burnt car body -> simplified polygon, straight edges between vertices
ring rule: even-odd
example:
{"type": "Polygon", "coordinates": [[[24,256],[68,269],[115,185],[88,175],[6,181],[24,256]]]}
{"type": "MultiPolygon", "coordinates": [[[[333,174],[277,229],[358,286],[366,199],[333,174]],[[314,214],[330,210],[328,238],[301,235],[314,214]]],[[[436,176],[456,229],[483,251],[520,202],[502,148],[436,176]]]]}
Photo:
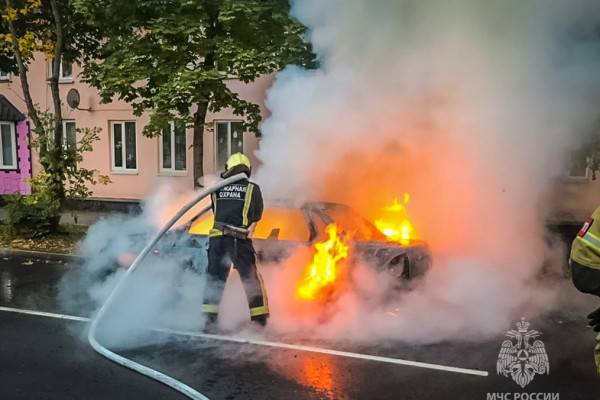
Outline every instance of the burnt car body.
{"type": "MultiPolygon", "coordinates": [[[[285,202],[276,202],[267,205],[253,235],[253,241],[259,263],[270,264],[282,261],[296,248],[300,246],[313,247],[315,243],[326,240],[325,227],[333,222],[338,226],[340,233],[350,245],[351,261],[359,259],[381,271],[385,271],[400,281],[407,281],[424,275],[431,263],[430,250],[425,242],[414,240],[407,244],[401,244],[389,241],[374,225],[348,206],[336,203],[316,202],[305,203],[298,208],[285,202]]],[[[182,241],[188,244],[184,247],[205,247],[208,243],[208,232],[213,223],[212,216],[193,219],[180,231],[181,236],[188,237],[182,241]]],[[[194,257],[195,268],[205,269],[206,260],[201,261],[194,257]]],[[[178,242],[182,244],[180,236],[178,242]]]]}
{"type": "MultiPolygon", "coordinates": [[[[297,207],[284,202],[278,202],[267,205],[253,235],[253,241],[259,265],[275,267],[300,246],[313,250],[314,244],[327,239],[325,227],[334,222],[338,227],[338,232],[350,246],[349,266],[353,265],[354,261],[361,260],[378,271],[389,274],[392,285],[402,290],[411,288],[418,278],[424,276],[431,263],[430,250],[425,242],[414,240],[404,245],[390,241],[369,221],[365,219],[348,206],[334,203],[314,202],[297,207]]],[[[214,222],[211,212],[193,218],[168,232],[157,245],[150,256],[149,260],[169,260],[169,265],[176,265],[180,267],[179,279],[185,279],[184,270],[203,274],[207,267],[208,233],[214,222]]],[[[87,271],[81,270],[83,276],[70,278],[84,279],[75,287],[84,288],[106,280],[122,267],[127,268],[136,256],[145,246],[153,234],[149,226],[134,232],[129,231],[122,235],[117,235],[94,249],[98,254],[88,254],[87,271]],[[91,263],[89,259],[98,261],[91,263]]]]}

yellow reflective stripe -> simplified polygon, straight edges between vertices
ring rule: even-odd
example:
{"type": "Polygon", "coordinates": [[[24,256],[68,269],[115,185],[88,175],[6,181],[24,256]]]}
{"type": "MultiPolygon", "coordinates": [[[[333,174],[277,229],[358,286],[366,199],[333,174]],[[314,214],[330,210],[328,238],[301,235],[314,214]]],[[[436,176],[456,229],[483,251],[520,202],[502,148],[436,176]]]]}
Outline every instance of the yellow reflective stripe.
{"type": "Polygon", "coordinates": [[[262,296],[263,300],[263,304],[268,308],[268,298],[264,283],[262,276],[258,270],[257,268],[257,275],[259,282],[262,296]]]}
{"type": "Polygon", "coordinates": [[[269,314],[269,310],[267,305],[265,305],[263,306],[255,307],[250,309],[250,313],[251,317],[267,314],[269,314]]]}
{"type": "Polygon", "coordinates": [[[219,305],[211,304],[202,304],[202,312],[207,313],[212,313],[214,314],[218,313],[219,309],[219,305]]]}
{"type": "Polygon", "coordinates": [[[209,232],[209,237],[223,236],[223,232],[220,230],[215,228],[212,228],[209,232]]]}
{"type": "Polygon", "coordinates": [[[599,251],[600,251],[600,238],[596,237],[596,236],[589,232],[588,232],[582,237],[578,237],[584,242],[591,247],[599,251]]]}
{"type": "Polygon", "coordinates": [[[243,217],[242,225],[245,227],[249,225],[248,222],[248,215],[249,209],[251,202],[253,190],[254,185],[250,182],[247,187],[247,191],[244,202],[243,211],[242,217],[243,217]]]}

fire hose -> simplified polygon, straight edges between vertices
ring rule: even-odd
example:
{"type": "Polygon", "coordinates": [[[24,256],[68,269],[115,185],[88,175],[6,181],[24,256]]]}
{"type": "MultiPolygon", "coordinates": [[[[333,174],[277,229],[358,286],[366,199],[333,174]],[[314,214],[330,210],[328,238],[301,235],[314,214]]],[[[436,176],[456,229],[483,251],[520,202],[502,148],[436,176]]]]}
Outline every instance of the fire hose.
{"type": "MultiPolygon", "coordinates": [[[[178,211],[154,236],[146,246],[139,254],[117,283],[114,288],[93,319],[88,334],[88,341],[92,348],[101,355],[114,362],[166,385],[188,397],[195,400],[209,400],[207,397],[176,379],[126,358],[112,351],[100,344],[96,338],[96,333],[98,326],[118,296],[125,286],[126,280],[141,263],[167,231],[185,214],[203,199],[225,186],[245,178],[245,174],[238,174],[221,181],[214,185],[202,191],[178,211]]],[[[201,211],[196,217],[197,218],[209,210],[210,206],[201,211]]]]}

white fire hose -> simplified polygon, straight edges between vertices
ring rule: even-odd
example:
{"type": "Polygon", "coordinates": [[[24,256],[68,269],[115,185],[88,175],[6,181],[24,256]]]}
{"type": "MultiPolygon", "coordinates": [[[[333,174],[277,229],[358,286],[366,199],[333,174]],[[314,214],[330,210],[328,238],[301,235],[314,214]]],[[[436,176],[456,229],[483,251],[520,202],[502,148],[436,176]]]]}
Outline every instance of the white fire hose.
{"type": "MultiPolygon", "coordinates": [[[[158,232],[136,258],[129,268],[120,279],[92,321],[88,334],[88,341],[95,351],[114,362],[164,384],[178,391],[189,398],[196,400],[209,400],[207,397],[190,387],[181,382],[162,373],[128,359],[113,352],[100,344],[95,337],[98,326],[124,286],[125,282],[142,261],[151,251],[164,234],[185,214],[193,207],[202,200],[214,192],[227,185],[247,177],[243,174],[238,174],[223,180],[199,193],[198,195],[179,210],[177,214],[158,232]]],[[[199,216],[211,208],[206,208],[200,212],[199,216]]]]}

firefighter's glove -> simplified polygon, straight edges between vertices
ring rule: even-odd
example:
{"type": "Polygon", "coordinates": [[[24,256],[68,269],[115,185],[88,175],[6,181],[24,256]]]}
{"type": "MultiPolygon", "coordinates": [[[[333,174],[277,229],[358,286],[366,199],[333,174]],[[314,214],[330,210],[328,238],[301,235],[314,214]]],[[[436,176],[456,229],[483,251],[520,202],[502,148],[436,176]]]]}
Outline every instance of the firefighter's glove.
{"type": "Polygon", "coordinates": [[[600,308],[598,308],[598,309],[588,315],[589,324],[596,332],[600,332],[600,308]]]}

